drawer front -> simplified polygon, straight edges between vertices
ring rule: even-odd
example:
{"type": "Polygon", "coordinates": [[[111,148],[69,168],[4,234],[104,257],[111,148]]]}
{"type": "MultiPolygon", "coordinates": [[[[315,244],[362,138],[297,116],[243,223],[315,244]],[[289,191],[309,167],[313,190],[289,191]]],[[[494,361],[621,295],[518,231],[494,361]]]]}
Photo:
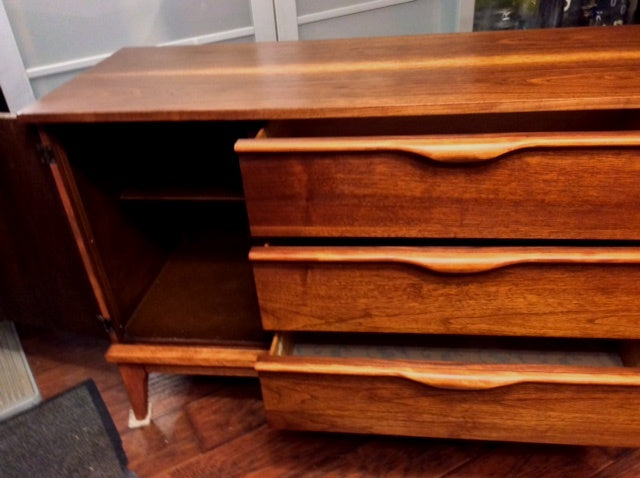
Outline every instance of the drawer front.
{"type": "Polygon", "coordinates": [[[433,388],[401,379],[322,375],[260,373],[263,397],[269,424],[275,428],[338,432],[450,438],[608,446],[627,446],[636,447],[640,445],[640,424],[637,418],[640,391],[637,387],[549,385],[526,384],[481,391],[456,391],[433,388]]]}
{"type": "Polygon", "coordinates": [[[490,248],[310,247],[272,247],[252,248],[251,254],[263,326],[270,330],[295,331],[374,332],[622,338],[640,338],[640,250],[633,248],[490,248]]]}
{"type": "Polygon", "coordinates": [[[396,435],[609,446],[640,446],[640,417],[637,412],[640,401],[640,377],[637,369],[618,372],[608,369],[518,365],[502,366],[413,364],[371,359],[354,360],[293,357],[260,358],[257,365],[268,422],[276,428],[396,435]]]}
{"type": "Polygon", "coordinates": [[[494,135],[391,139],[369,138],[309,138],[291,139],[265,138],[238,142],[235,149],[239,152],[251,230],[253,236],[364,237],[433,237],[600,239],[640,239],[640,133],[621,133],[567,135],[551,134],[524,137],[516,135],[494,135]]]}

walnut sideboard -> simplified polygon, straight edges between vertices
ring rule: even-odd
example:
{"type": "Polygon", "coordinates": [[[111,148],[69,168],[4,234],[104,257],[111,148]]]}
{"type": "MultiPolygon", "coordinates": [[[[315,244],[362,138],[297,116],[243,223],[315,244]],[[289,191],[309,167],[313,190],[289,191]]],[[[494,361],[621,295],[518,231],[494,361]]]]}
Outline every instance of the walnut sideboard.
{"type": "Polygon", "coordinates": [[[42,159],[49,163],[103,320],[113,341],[106,358],[119,365],[137,420],[148,418],[147,381],[148,372],[259,375],[268,421],[277,427],[309,430],[640,447],[640,29],[632,27],[543,30],[304,42],[123,49],[22,112],[21,119],[38,127],[42,159]]]}

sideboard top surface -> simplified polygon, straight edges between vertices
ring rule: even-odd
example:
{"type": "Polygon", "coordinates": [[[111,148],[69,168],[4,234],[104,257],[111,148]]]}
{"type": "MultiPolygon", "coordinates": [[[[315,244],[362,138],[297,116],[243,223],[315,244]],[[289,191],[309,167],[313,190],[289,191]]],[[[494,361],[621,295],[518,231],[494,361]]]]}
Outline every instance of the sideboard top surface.
{"type": "Polygon", "coordinates": [[[337,40],[168,47],[143,47],[122,49],[21,112],[22,120],[43,123],[117,121],[250,120],[361,117],[386,117],[424,115],[618,109],[640,109],[640,25],[612,28],[579,28],[337,40]]]}

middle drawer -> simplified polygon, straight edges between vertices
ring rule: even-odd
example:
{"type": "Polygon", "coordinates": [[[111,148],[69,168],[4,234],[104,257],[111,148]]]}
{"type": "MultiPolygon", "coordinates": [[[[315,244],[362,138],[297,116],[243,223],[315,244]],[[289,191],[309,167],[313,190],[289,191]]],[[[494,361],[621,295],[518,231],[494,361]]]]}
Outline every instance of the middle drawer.
{"type": "Polygon", "coordinates": [[[640,338],[640,249],[628,247],[304,247],[269,246],[253,248],[250,253],[264,329],[286,331],[370,332],[445,334],[544,336],[598,338],[640,338]]]}

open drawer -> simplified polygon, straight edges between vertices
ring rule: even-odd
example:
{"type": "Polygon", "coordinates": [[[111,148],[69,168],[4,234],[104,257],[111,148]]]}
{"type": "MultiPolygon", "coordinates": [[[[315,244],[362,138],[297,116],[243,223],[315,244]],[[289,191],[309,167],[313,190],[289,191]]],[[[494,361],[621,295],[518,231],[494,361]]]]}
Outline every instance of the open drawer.
{"type": "Polygon", "coordinates": [[[548,132],[391,136],[367,136],[366,124],[360,137],[287,137],[287,131],[278,128],[266,129],[255,139],[240,139],[235,148],[239,155],[252,236],[275,237],[384,237],[441,238],[470,237],[479,238],[640,239],[640,131],[595,132],[548,132]]]}
{"type": "Polygon", "coordinates": [[[640,250],[636,247],[356,247],[268,246],[252,248],[250,253],[263,326],[269,331],[373,332],[611,338],[640,338],[640,250]]]}
{"type": "Polygon", "coordinates": [[[602,341],[537,340],[448,337],[369,336],[365,339],[357,336],[326,337],[276,335],[269,356],[260,357],[256,365],[260,380],[269,424],[278,428],[434,437],[616,446],[640,446],[640,371],[637,345],[602,341]]]}

